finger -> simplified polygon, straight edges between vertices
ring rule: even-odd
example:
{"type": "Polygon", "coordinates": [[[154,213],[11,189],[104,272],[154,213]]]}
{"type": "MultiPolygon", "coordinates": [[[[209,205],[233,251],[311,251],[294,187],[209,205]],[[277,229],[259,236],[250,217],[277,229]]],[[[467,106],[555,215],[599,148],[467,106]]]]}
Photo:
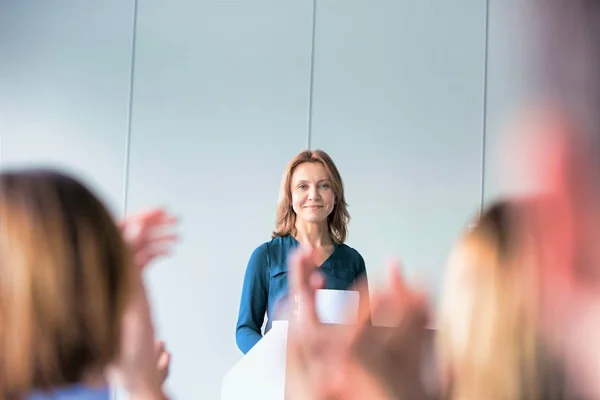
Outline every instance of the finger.
{"type": "Polygon", "coordinates": [[[135,237],[130,236],[128,242],[133,252],[141,251],[150,246],[160,245],[163,246],[171,246],[179,240],[179,235],[174,233],[158,233],[150,231],[143,232],[139,231],[135,237]]]}
{"type": "Polygon", "coordinates": [[[145,221],[151,220],[155,220],[163,218],[166,213],[163,208],[156,208],[148,210],[142,212],[131,215],[126,216],[124,219],[117,223],[118,226],[123,229],[132,224],[140,224],[145,221]]]}
{"type": "Polygon", "coordinates": [[[153,235],[147,234],[141,237],[135,245],[134,251],[141,251],[146,249],[150,247],[155,247],[172,248],[179,239],[179,235],[175,234],[161,234],[153,235]]]}
{"type": "Polygon", "coordinates": [[[412,291],[404,295],[400,296],[396,293],[386,293],[378,294],[373,305],[373,312],[381,318],[381,324],[390,327],[401,327],[406,324],[411,325],[415,324],[425,326],[428,322],[429,318],[427,297],[425,293],[416,291],[412,291]]]}
{"type": "Polygon", "coordinates": [[[302,248],[298,248],[291,253],[288,260],[289,270],[289,291],[292,297],[296,297],[300,294],[307,291],[309,288],[309,275],[306,273],[307,269],[304,264],[306,263],[307,251],[302,248]]]}
{"type": "Polygon", "coordinates": [[[155,343],[155,354],[157,359],[158,359],[160,355],[165,349],[165,345],[164,341],[160,340],[157,340],[155,343]]]}
{"type": "Polygon", "coordinates": [[[370,325],[372,320],[370,301],[370,296],[368,286],[368,282],[366,277],[360,277],[352,287],[351,290],[357,291],[359,295],[359,302],[357,316],[357,320],[358,324],[363,324],[370,325]]]}
{"type": "Polygon", "coordinates": [[[175,243],[179,241],[180,237],[177,233],[167,233],[157,229],[147,229],[139,231],[136,237],[130,237],[129,243],[135,253],[136,252],[142,251],[151,246],[174,246],[175,243]]]}
{"type": "Polygon", "coordinates": [[[309,324],[316,324],[318,320],[315,303],[315,289],[311,286],[310,282],[313,271],[314,273],[315,265],[313,259],[313,255],[311,251],[300,248],[290,255],[289,262],[289,277],[290,293],[295,302],[296,309],[301,319],[309,324]]]}
{"type": "Polygon", "coordinates": [[[119,223],[118,226],[124,231],[127,236],[135,237],[148,231],[153,229],[170,227],[178,223],[178,219],[174,216],[168,213],[163,209],[153,209],[141,213],[129,216],[119,223]]]}
{"type": "Polygon", "coordinates": [[[154,208],[148,209],[133,215],[131,217],[138,220],[149,221],[153,221],[161,219],[168,215],[167,211],[162,207],[156,207],[154,208]]]}
{"type": "Polygon", "coordinates": [[[158,358],[157,367],[158,365],[159,370],[164,371],[166,371],[169,366],[171,359],[171,355],[168,351],[165,351],[161,352],[158,358]]]}
{"type": "Polygon", "coordinates": [[[310,291],[315,292],[320,289],[323,289],[325,285],[325,279],[323,275],[318,271],[313,271],[313,272],[310,276],[309,281],[310,291]]]}
{"type": "Polygon", "coordinates": [[[298,317],[301,322],[305,323],[309,326],[313,326],[319,322],[319,320],[316,309],[316,302],[315,297],[317,288],[320,284],[318,280],[320,278],[313,279],[313,283],[311,286],[310,270],[312,267],[310,258],[304,256],[301,260],[300,268],[304,269],[303,274],[309,278],[302,278],[304,280],[301,287],[299,289],[296,294],[296,308],[298,317]]]}
{"type": "Polygon", "coordinates": [[[138,247],[144,245],[144,243],[155,241],[175,241],[179,238],[178,234],[174,233],[174,225],[160,222],[155,223],[143,222],[136,225],[132,225],[132,228],[126,231],[131,242],[138,247]]]}
{"type": "Polygon", "coordinates": [[[389,295],[383,292],[378,292],[373,295],[371,305],[372,313],[378,317],[378,325],[389,327],[393,326],[397,326],[396,317],[394,314],[397,314],[398,310],[397,305],[392,302],[389,295]]]}
{"type": "Polygon", "coordinates": [[[134,256],[134,262],[137,267],[142,270],[151,262],[158,258],[168,256],[171,252],[171,248],[148,248],[144,250],[136,252],[134,256]]]}
{"type": "Polygon", "coordinates": [[[178,222],[178,218],[171,214],[170,214],[163,210],[151,213],[150,213],[140,217],[139,220],[146,229],[148,228],[165,227],[176,225],[178,222]]]}
{"type": "Polygon", "coordinates": [[[413,309],[413,316],[415,324],[424,329],[430,324],[431,320],[431,314],[429,304],[428,297],[425,293],[419,292],[414,296],[413,309]]]}
{"type": "Polygon", "coordinates": [[[400,263],[396,260],[390,260],[387,264],[387,278],[388,288],[389,292],[398,295],[396,296],[406,297],[410,291],[407,284],[402,276],[401,271],[401,267],[400,263]]]}
{"type": "Polygon", "coordinates": [[[172,222],[170,220],[166,221],[160,221],[153,223],[146,223],[142,231],[144,235],[155,236],[160,236],[171,233],[177,229],[178,222],[175,218],[172,222]]]}
{"type": "Polygon", "coordinates": [[[158,361],[157,367],[160,373],[162,380],[162,384],[165,381],[169,374],[170,366],[171,361],[172,357],[170,353],[164,350],[163,354],[162,352],[158,361]]]}
{"type": "Polygon", "coordinates": [[[163,243],[168,244],[172,244],[178,241],[180,237],[179,235],[174,233],[169,233],[171,234],[162,234],[148,235],[147,239],[146,239],[148,243],[154,243],[158,244],[163,243]]]}

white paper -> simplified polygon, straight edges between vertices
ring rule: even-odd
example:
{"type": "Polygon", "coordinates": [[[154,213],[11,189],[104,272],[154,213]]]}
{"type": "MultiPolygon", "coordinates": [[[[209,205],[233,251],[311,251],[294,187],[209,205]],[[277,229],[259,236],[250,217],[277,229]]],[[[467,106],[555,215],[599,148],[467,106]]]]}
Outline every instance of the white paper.
{"type": "Polygon", "coordinates": [[[356,323],[358,318],[359,298],[359,293],[356,291],[343,290],[321,289],[316,292],[316,303],[317,315],[322,323],[345,324],[352,324],[356,323]]]}

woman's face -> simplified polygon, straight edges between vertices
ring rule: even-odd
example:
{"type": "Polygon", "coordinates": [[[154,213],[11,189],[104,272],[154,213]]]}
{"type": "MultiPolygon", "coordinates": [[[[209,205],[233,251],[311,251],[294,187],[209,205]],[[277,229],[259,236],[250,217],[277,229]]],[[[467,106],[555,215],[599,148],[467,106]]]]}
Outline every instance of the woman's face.
{"type": "Polygon", "coordinates": [[[296,167],[292,176],[291,183],[292,207],[299,220],[312,223],[318,223],[326,221],[328,217],[333,210],[335,203],[335,196],[331,185],[331,181],[323,165],[319,163],[304,162],[296,167]]]}

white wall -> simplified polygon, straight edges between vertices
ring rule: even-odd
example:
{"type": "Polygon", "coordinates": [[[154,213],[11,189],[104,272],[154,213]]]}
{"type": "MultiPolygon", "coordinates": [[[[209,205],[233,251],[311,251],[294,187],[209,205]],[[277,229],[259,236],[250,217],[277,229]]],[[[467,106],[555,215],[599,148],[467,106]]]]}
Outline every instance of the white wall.
{"type": "Polygon", "coordinates": [[[89,2],[63,1],[60,5],[34,0],[2,1],[0,11],[0,164],[3,168],[34,163],[66,166],[97,188],[117,213],[165,204],[182,218],[182,241],[174,258],[155,264],[148,277],[158,329],[174,356],[169,386],[175,398],[218,399],[222,375],[241,357],[233,339],[243,275],[251,250],[268,239],[273,226],[279,179],[288,160],[307,145],[329,151],[343,174],[352,216],[349,244],[363,253],[372,282],[381,281],[387,256],[400,256],[411,279],[425,278],[436,292],[442,274],[443,262],[455,236],[485,198],[502,191],[486,155],[492,153],[504,119],[517,106],[521,95],[510,56],[515,44],[506,36],[514,29],[498,0],[482,1],[317,0],[315,11],[311,0],[173,1],[119,0],[89,2]]]}
{"type": "Polygon", "coordinates": [[[317,3],[312,146],[329,151],[341,170],[345,180],[352,219],[349,243],[362,252],[374,277],[383,276],[385,260],[391,256],[403,259],[407,274],[416,279],[425,280],[436,289],[446,252],[464,221],[476,210],[480,202],[485,50],[485,3],[472,1],[453,2],[384,0],[373,2],[358,0],[328,0],[317,3]]]}
{"type": "Polygon", "coordinates": [[[235,342],[235,327],[244,270],[252,250],[268,238],[274,222],[279,180],[287,160],[306,144],[309,93],[311,10],[309,2],[269,0],[240,2],[196,2],[174,0],[168,3],[140,1],[139,5],[132,123],[129,209],[136,209],[154,204],[164,204],[182,217],[182,241],[175,258],[152,270],[149,278],[160,333],[165,337],[174,357],[170,386],[179,398],[218,399],[222,375],[241,357],[235,342]]]}
{"type": "Polygon", "coordinates": [[[60,166],[78,172],[105,198],[115,213],[122,212],[126,170],[126,146],[132,43],[133,3],[120,0],[89,2],[66,0],[59,5],[44,1],[18,1],[2,0],[0,5],[0,158],[3,167],[38,164],[60,166]]]}

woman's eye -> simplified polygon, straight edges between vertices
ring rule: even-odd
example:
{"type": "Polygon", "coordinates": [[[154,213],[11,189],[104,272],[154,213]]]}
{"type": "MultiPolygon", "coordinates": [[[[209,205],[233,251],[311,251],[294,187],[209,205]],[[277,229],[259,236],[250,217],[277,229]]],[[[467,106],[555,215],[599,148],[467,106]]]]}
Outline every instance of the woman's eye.
{"type": "Polygon", "coordinates": [[[321,187],[327,189],[331,188],[330,187],[330,185],[328,184],[322,184],[321,187]]]}

